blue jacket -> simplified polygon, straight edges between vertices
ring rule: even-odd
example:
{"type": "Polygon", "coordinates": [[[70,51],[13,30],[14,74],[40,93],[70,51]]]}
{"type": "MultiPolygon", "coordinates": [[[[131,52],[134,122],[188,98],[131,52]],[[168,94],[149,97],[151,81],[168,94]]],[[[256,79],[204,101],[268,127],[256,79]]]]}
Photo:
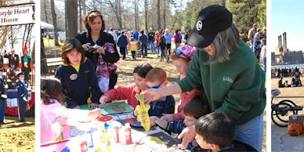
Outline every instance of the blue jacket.
{"type": "Polygon", "coordinates": [[[128,39],[126,35],[121,35],[118,39],[117,45],[119,46],[117,47],[126,47],[128,44],[128,39]]]}
{"type": "Polygon", "coordinates": [[[172,95],[168,96],[166,96],[165,101],[159,101],[161,100],[155,101],[150,103],[150,108],[148,112],[150,116],[154,116],[161,117],[163,113],[168,114],[173,114],[175,109],[175,101],[172,95]]]}
{"type": "Polygon", "coordinates": [[[20,100],[27,101],[23,99],[26,99],[28,96],[28,89],[27,91],[28,85],[26,81],[22,82],[19,80],[18,82],[17,80],[16,87],[18,95],[18,100],[20,100]]]}
{"type": "Polygon", "coordinates": [[[94,103],[98,103],[99,98],[101,94],[101,92],[98,86],[97,80],[93,64],[92,63],[88,58],[85,62],[80,65],[79,71],[78,71],[71,66],[69,65],[63,65],[61,66],[56,70],[55,77],[59,79],[64,90],[65,95],[68,97],[68,107],[71,108],[76,107],[74,106],[80,105],[87,104],[87,100],[92,94],[92,98],[91,98],[94,103]]]}
{"type": "Polygon", "coordinates": [[[171,44],[171,41],[172,37],[170,33],[168,32],[166,32],[164,36],[166,41],[166,44],[171,44]]]}

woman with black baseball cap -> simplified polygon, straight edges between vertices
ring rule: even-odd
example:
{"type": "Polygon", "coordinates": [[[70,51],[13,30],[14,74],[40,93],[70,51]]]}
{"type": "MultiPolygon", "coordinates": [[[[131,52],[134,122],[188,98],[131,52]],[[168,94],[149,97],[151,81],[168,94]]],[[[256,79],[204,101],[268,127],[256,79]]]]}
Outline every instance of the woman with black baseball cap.
{"type": "MultiPolygon", "coordinates": [[[[239,33],[232,21],[232,14],[225,7],[217,5],[213,5],[202,9],[199,13],[196,24],[188,40],[188,44],[195,46],[197,49],[197,53],[193,58],[190,67],[188,68],[187,77],[170,86],[156,90],[149,90],[144,93],[146,102],[150,102],[163,96],[188,91],[196,88],[202,91],[206,98],[203,102],[208,102],[211,112],[224,112],[236,122],[237,126],[235,135],[235,139],[253,147],[258,151],[262,151],[263,127],[263,120],[262,115],[266,104],[265,83],[265,74],[259,65],[252,51],[247,44],[240,39],[239,33]]],[[[195,135],[194,127],[188,127],[179,135],[183,139],[181,145],[183,149],[194,139],[195,135]]]]}

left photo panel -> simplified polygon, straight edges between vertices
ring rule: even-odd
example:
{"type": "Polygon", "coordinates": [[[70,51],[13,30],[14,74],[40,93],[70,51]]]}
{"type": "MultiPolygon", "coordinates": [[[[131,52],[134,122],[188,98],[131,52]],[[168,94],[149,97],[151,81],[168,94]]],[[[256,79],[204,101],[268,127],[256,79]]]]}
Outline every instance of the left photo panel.
{"type": "Polygon", "coordinates": [[[0,151],[2,152],[13,151],[11,152],[20,151],[25,152],[30,151],[34,151],[35,143],[35,103],[34,105],[35,97],[35,38],[34,32],[35,26],[35,0],[0,0],[0,96],[0,151]]]}

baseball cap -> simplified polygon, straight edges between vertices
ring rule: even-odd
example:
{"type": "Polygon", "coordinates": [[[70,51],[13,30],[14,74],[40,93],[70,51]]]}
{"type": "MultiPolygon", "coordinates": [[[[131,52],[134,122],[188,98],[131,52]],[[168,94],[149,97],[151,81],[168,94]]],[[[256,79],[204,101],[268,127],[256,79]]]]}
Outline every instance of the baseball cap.
{"type": "Polygon", "coordinates": [[[195,25],[189,38],[188,41],[189,44],[200,48],[206,47],[211,44],[218,33],[223,31],[230,27],[232,24],[232,13],[228,11],[225,7],[218,5],[210,5],[200,11],[195,25]]]}

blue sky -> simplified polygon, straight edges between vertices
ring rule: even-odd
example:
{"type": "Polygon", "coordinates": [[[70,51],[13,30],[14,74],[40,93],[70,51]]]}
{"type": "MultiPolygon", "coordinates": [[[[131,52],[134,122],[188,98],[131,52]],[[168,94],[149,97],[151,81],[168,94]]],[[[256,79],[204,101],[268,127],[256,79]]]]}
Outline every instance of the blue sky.
{"type": "Polygon", "coordinates": [[[269,19],[270,19],[270,29],[268,30],[269,34],[269,41],[268,45],[271,51],[274,51],[277,46],[278,41],[277,39],[278,35],[282,34],[283,32],[287,32],[287,47],[291,50],[303,50],[304,52],[304,1],[302,0],[272,0],[271,9],[271,15],[269,19]]]}

